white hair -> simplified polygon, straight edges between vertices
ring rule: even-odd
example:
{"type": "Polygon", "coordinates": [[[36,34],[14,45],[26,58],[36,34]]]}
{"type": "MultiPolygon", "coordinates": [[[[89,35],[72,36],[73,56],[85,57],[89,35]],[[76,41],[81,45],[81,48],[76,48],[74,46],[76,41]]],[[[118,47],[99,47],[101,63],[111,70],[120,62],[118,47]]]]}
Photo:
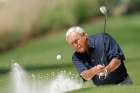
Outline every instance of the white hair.
{"type": "Polygon", "coordinates": [[[82,28],[78,26],[74,26],[74,27],[69,28],[66,33],[66,39],[72,32],[83,33],[85,32],[82,28]]]}

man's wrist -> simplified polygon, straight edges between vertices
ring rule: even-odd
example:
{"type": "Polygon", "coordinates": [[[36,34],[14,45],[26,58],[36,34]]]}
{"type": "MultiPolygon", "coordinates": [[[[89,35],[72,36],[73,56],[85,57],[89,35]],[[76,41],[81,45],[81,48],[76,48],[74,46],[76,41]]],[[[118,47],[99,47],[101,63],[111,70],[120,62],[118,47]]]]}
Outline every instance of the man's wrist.
{"type": "Polygon", "coordinates": [[[108,75],[108,71],[106,67],[104,70],[104,73],[108,75]]]}
{"type": "Polygon", "coordinates": [[[99,79],[102,80],[106,79],[108,75],[108,72],[106,68],[104,68],[104,71],[99,73],[99,79]]]}
{"type": "Polygon", "coordinates": [[[91,71],[93,76],[97,74],[98,72],[97,68],[95,67],[97,66],[93,67],[92,66],[91,71]]]}
{"type": "Polygon", "coordinates": [[[108,73],[108,70],[106,68],[104,69],[105,73],[108,73]]]}

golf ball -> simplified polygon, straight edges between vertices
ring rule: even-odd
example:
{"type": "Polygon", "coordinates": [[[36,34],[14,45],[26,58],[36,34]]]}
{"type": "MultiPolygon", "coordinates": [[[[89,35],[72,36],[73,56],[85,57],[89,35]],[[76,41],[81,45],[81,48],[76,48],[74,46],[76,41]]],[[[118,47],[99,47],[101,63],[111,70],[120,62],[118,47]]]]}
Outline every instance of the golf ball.
{"type": "Polygon", "coordinates": [[[57,60],[60,60],[62,57],[59,53],[56,57],[57,60]]]}
{"type": "Polygon", "coordinates": [[[100,8],[100,12],[103,14],[106,14],[107,12],[107,10],[105,6],[101,6],[100,8]]]}

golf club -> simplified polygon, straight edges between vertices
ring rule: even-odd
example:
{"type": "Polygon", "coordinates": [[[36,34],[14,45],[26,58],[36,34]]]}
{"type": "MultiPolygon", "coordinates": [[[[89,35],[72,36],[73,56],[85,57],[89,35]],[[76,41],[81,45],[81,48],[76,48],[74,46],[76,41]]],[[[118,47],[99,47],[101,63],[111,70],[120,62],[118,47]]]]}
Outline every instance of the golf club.
{"type": "MultiPolygon", "coordinates": [[[[103,38],[103,51],[101,59],[101,65],[106,66],[107,62],[106,55],[106,51],[105,47],[106,45],[105,38],[106,28],[107,14],[107,10],[106,6],[101,6],[100,8],[100,12],[103,14],[105,19],[104,20],[104,25],[103,38]]],[[[99,79],[102,80],[106,79],[107,75],[107,71],[104,72],[100,73],[99,74],[99,79]]]]}

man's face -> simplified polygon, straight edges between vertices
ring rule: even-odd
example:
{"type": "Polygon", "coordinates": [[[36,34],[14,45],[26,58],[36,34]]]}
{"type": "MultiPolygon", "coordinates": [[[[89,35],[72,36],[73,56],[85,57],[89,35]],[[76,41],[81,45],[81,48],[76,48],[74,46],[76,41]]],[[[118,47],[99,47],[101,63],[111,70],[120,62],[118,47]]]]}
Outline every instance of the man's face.
{"type": "Polygon", "coordinates": [[[73,47],[76,52],[82,53],[86,51],[87,51],[88,47],[87,49],[88,44],[87,43],[87,35],[83,34],[85,33],[81,34],[76,32],[70,32],[72,33],[68,36],[67,40],[69,44],[73,47]]]}

